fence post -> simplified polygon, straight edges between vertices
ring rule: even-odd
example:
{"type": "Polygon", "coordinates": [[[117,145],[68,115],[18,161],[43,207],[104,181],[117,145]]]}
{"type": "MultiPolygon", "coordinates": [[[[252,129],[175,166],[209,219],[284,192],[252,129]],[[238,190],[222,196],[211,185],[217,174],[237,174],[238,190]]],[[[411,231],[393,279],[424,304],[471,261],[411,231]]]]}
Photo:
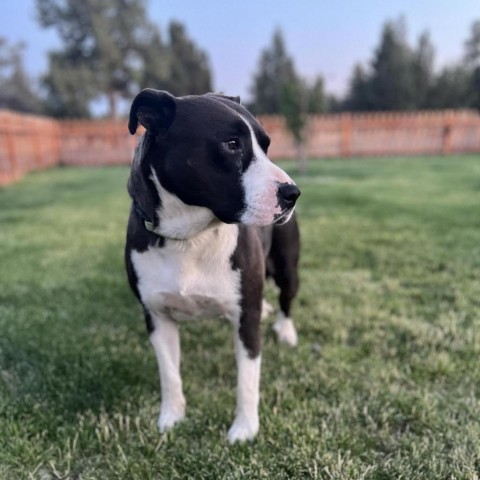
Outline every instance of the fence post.
{"type": "Polygon", "coordinates": [[[451,153],[452,149],[452,124],[451,117],[449,114],[446,118],[446,121],[443,127],[442,132],[442,153],[443,155],[447,155],[451,153]]]}
{"type": "Polygon", "coordinates": [[[53,131],[54,132],[51,137],[51,141],[53,145],[53,152],[54,158],[53,165],[57,166],[62,164],[62,153],[63,155],[62,143],[63,133],[61,125],[59,121],[55,122],[55,127],[53,131]]]}
{"type": "Polygon", "coordinates": [[[351,144],[352,122],[352,114],[343,114],[341,118],[341,157],[351,157],[351,144]]]}
{"type": "Polygon", "coordinates": [[[34,154],[35,169],[42,169],[44,165],[43,164],[43,159],[41,146],[40,141],[40,135],[39,128],[36,123],[32,129],[32,139],[34,154]]]}
{"type": "Polygon", "coordinates": [[[13,180],[17,180],[20,178],[20,174],[18,162],[16,154],[15,147],[14,136],[12,132],[11,126],[5,123],[5,130],[7,150],[7,156],[11,171],[11,177],[13,180]]]}

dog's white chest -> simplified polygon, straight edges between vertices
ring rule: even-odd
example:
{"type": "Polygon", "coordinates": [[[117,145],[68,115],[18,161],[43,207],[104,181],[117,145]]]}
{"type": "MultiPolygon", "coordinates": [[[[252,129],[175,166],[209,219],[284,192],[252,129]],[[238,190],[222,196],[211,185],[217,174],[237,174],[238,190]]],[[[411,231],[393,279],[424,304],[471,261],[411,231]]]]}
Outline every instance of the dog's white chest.
{"type": "Polygon", "coordinates": [[[207,230],[193,239],[184,241],[167,241],[162,248],[151,247],[144,252],[132,251],[131,257],[138,279],[138,289],[143,302],[153,314],[166,315],[170,318],[179,321],[204,318],[223,317],[234,320],[239,316],[240,284],[239,272],[233,271],[230,262],[230,258],[237,244],[238,227],[234,225],[222,225],[216,228],[207,230]]]}

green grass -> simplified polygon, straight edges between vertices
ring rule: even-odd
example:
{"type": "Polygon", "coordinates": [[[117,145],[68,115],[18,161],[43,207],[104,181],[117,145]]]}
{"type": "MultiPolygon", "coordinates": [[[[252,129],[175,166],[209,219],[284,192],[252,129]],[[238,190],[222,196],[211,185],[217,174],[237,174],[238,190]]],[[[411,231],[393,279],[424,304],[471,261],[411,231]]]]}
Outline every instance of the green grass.
{"type": "Polygon", "coordinates": [[[123,240],[129,202],[126,193],[127,168],[59,169],[32,174],[20,183],[0,190],[0,479],[171,479],[178,478],[221,479],[477,479],[480,470],[480,158],[471,157],[331,160],[312,162],[308,175],[294,175],[303,190],[298,209],[302,232],[301,289],[293,312],[299,331],[299,346],[294,351],[277,345],[270,329],[272,318],[265,322],[261,399],[261,431],[252,444],[228,446],[225,435],[233,417],[235,368],[230,325],[211,321],[182,325],[182,368],[187,404],[187,420],[163,437],[156,430],[159,394],[155,357],[149,345],[139,305],[129,291],[123,269],[123,240]]]}

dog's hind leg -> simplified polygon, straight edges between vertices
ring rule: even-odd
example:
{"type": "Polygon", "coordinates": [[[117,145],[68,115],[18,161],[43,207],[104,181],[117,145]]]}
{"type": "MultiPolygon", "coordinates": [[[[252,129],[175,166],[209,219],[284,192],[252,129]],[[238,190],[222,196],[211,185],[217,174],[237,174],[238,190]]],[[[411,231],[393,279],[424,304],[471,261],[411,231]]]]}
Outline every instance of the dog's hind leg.
{"type": "Polygon", "coordinates": [[[178,327],[176,323],[168,318],[159,314],[151,316],[151,322],[153,330],[150,334],[150,342],[154,348],[158,364],[159,370],[161,390],[161,409],[158,424],[159,430],[163,433],[172,427],[184,417],[186,403],[183,393],[180,372],[180,343],[178,327]]]}
{"type": "Polygon", "coordinates": [[[273,306],[264,299],[262,300],[262,304],[261,319],[263,320],[272,314],[274,311],[275,310],[273,306]]]}
{"type": "Polygon", "coordinates": [[[292,301],[297,293],[299,284],[298,269],[299,252],[300,238],[298,225],[294,216],[289,222],[284,225],[274,227],[272,235],[272,243],[269,256],[269,260],[272,266],[271,270],[271,274],[280,290],[279,297],[280,311],[277,319],[273,326],[273,328],[277,335],[278,340],[291,346],[297,346],[297,334],[295,326],[290,314],[292,301]]]}

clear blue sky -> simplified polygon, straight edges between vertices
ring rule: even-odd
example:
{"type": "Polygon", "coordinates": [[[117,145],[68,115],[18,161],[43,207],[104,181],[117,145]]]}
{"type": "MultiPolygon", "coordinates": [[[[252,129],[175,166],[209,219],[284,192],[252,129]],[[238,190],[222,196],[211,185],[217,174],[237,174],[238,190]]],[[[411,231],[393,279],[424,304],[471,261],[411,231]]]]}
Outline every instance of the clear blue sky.
{"type": "MultiPolygon", "coordinates": [[[[248,96],[249,87],[262,49],[269,44],[275,27],[282,27],[290,54],[294,57],[297,69],[305,78],[312,78],[319,72],[325,77],[327,90],[336,93],[343,93],[355,62],[368,62],[378,41],[383,23],[388,19],[394,19],[402,15],[406,18],[410,42],[415,42],[422,31],[428,30],[436,50],[436,68],[459,59],[472,22],[480,17],[480,0],[264,0],[211,1],[190,0],[149,0],[149,12],[151,19],[157,22],[164,32],[169,20],[176,19],[185,24],[190,35],[208,54],[213,72],[215,90],[248,96]]],[[[42,30],[35,21],[35,0],[2,0],[0,11],[0,34],[12,41],[25,41],[28,45],[25,56],[27,71],[36,76],[47,68],[46,52],[59,44],[52,30],[42,30]]]]}

